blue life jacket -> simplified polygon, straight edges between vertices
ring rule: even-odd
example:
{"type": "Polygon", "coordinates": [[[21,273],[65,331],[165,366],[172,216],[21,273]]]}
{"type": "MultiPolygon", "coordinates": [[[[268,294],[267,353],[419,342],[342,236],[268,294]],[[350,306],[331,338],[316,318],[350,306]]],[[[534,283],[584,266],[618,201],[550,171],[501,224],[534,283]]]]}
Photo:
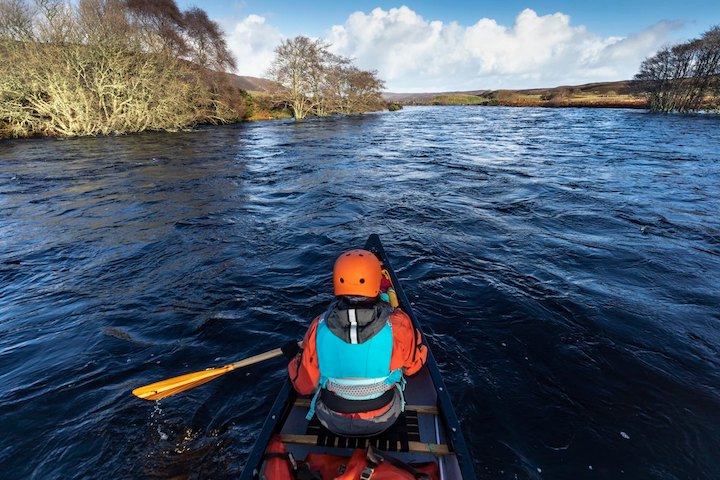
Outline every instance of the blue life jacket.
{"type": "Polygon", "coordinates": [[[387,322],[382,329],[371,338],[363,343],[348,343],[336,336],[328,327],[324,320],[320,320],[317,328],[316,343],[320,373],[323,377],[340,379],[353,378],[383,378],[389,375],[389,370],[393,346],[392,326],[387,322]]]}
{"type": "Polygon", "coordinates": [[[401,393],[405,383],[402,374],[402,369],[390,370],[390,365],[393,348],[393,338],[392,327],[389,320],[385,320],[385,325],[370,338],[361,343],[357,342],[357,334],[353,335],[352,328],[354,313],[350,312],[349,318],[350,324],[349,343],[335,335],[322,317],[319,321],[316,332],[316,346],[320,375],[319,388],[312,402],[307,418],[312,418],[316,401],[321,389],[326,389],[338,396],[348,400],[369,400],[378,398],[394,387],[399,388],[401,393]]]}

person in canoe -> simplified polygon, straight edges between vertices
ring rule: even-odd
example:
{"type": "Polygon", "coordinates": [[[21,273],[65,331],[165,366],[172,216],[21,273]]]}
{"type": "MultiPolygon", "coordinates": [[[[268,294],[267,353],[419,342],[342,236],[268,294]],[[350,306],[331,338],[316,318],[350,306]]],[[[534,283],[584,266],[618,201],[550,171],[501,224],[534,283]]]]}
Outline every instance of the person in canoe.
{"type": "Polygon", "coordinates": [[[380,433],[392,425],[404,409],[404,377],[417,373],[427,360],[427,350],[419,331],[415,329],[409,316],[399,308],[391,306],[388,295],[394,292],[381,292],[391,286],[388,279],[383,274],[381,263],[372,252],[365,250],[352,250],[341,255],[335,262],[333,271],[335,299],[324,313],[313,320],[300,346],[295,342],[289,342],[283,346],[283,352],[289,360],[288,371],[295,390],[302,395],[314,394],[307,420],[316,413],[321,424],[335,434],[347,436],[372,436],[380,433]]]}

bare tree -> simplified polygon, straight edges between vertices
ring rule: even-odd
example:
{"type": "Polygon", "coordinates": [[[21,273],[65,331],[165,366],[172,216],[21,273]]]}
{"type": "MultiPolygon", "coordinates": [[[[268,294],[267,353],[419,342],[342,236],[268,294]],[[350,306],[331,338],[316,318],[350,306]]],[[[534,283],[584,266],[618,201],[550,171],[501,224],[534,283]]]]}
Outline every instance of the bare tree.
{"type": "Polygon", "coordinates": [[[352,66],[352,62],[349,58],[335,55],[330,60],[327,66],[325,75],[326,79],[326,88],[324,93],[329,110],[334,113],[340,113],[344,114],[351,113],[350,107],[347,101],[347,86],[348,72],[352,66]]]}
{"type": "Polygon", "coordinates": [[[110,44],[127,51],[138,51],[142,48],[139,40],[140,34],[130,22],[127,13],[127,8],[124,0],[80,0],[78,4],[78,21],[84,42],[89,45],[110,44]]]}
{"type": "Polygon", "coordinates": [[[236,61],[229,49],[218,23],[210,19],[205,11],[198,8],[193,8],[184,13],[184,22],[189,50],[189,59],[202,67],[219,71],[236,70],[236,61]]]}
{"type": "Polygon", "coordinates": [[[292,110],[294,118],[299,119],[304,118],[311,113],[315,106],[317,98],[312,95],[314,87],[312,75],[320,63],[320,50],[327,49],[320,40],[313,40],[303,36],[299,36],[292,39],[285,39],[275,50],[275,57],[269,70],[269,75],[283,87],[282,91],[276,93],[288,106],[292,110]]]}
{"type": "Polygon", "coordinates": [[[147,51],[154,53],[161,53],[177,57],[185,56],[188,52],[188,47],[183,36],[184,22],[184,17],[174,0],[125,0],[131,18],[137,27],[137,31],[142,34],[142,44],[147,51]]]}
{"type": "Polygon", "coordinates": [[[635,78],[647,95],[651,110],[666,112],[687,112],[713,106],[708,103],[720,93],[720,27],[714,27],[703,35],[700,39],[694,39],[687,42],[663,49],[643,62],[635,78]]]}
{"type": "Polygon", "coordinates": [[[32,1],[14,0],[0,0],[0,38],[7,40],[24,41],[33,41],[49,43],[66,43],[79,40],[75,37],[76,30],[75,17],[71,6],[61,0],[36,0],[32,1]]]}
{"type": "Polygon", "coordinates": [[[380,96],[384,87],[384,82],[378,78],[376,71],[364,71],[353,67],[348,71],[347,90],[347,95],[351,112],[360,112],[377,109],[383,103],[380,96]]]}
{"type": "Polygon", "coordinates": [[[284,40],[275,51],[276,55],[268,74],[282,86],[282,90],[277,93],[278,98],[285,102],[292,111],[295,119],[301,119],[310,114],[323,116],[333,113],[352,113],[381,108],[385,105],[379,97],[384,84],[377,76],[377,72],[364,71],[354,66],[350,59],[329,52],[330,44],[300,36],[293,39],[284,40]]]}
{"type": "MultiPolygon", "coordinates": [[[[152,130],[173,130],[204,122],[217,123],[242,119],[246,113],[245,99],[239,90],[208,79],[207,70],[183,59],[177,46],[172,47],[175,33],[185,35],[182,24],[178,23],[173,1],[138,2],[130,9],[129,0],[80,0],[74,4],[55,0],[0,0],[0,54],[11,68],[0,68],[0,136],[56,135],[61,136],[89,135],[152,130]],[[162,39],[164,29],[173,25],[176,32],[162,39]],[[148,39],[158,40],[156,51],[149,48],[148,39]]],[[[219,29],[209,33],[221,38],[219,29]]]]}
{"type": "Polygon", "coordinates": [[[0,0],[0,40],[7,41],[29,41],[35,39],[34,24],[34,19],[35,13],[32,7],[25,0],[0,0]]]}
{"type": "Polygon", "coordinates": [[[310,95],[314,101],[313,114],[317,116],[326,116],[335,113],[333,106],[333,79],[332,77],[333,67],[340,64],[345,60],[344,58],[333,54],[328,51],[330,45],[326,43],[320,43],[316,57],[311,64],[308,73],[307,71],[310,84],[310,95]]]}
{"type": "Polygon", "coordinates": [[[36,27],[38,34],[38,39],[43,42],[59,44],[64,43],[75,43],[80,40],[77,36],[76,19],[71,5],[61,0],[35,0],[35,7],[37,12],[36,27]]]}

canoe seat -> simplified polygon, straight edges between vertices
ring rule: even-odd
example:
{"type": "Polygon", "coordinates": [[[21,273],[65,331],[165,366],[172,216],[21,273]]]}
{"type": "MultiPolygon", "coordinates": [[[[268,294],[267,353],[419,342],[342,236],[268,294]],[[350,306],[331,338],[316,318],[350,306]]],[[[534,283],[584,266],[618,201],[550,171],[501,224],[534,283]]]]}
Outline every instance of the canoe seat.
{"type": "Polygon", "coordinates": [[[393,425],[381,434],[370,437],[347,437],[336,435],[321,425],[317,417],[313,417],[307,427],[306,433],[318,437],[316,445],[320,446],[346,448],[366,448],[368,444],[382,451],[399,452],[409,452],[409,442],[420,442],[417,412],[406,411],[401,414],[393,425]]]}
{"type": "MultiPolygon", "coordinates": [[[[425,405],[421,405],[405,404],[405,411],[413,411],[419,414],[423,414],[438,415],[439,412],[436,406],[425,405]]],[[[311,398],[296,398],[294,405],[296,407],[305,408],[309,408],[311,402],[311,398]]]]}
{"type": "MultiPolygon", "coordinates": [[[[437,456],[443,456],[453,454],[448,445],[442,444],[431,444],[419,442],[409,442],[406,452],[415,453],[422,453],[431,454],[437,456]]],[[[280,434],[280,440],[286,444],[293,444],[311,446],[316,446],[320,445],[318,437],[313,435],[280,434]]],[[[350,448],[367,448],[372,439],[364,438],[357,438],[357,447],[347,447],[350,448]]],[[[337,448],[341,448],[339,445],[337,448]]]]}
{"type": "MultiPolygon", "coordinates": [[[[418,415],[438,415],[438,410],[436,406],[407,404],[404,411],[392,427],[378,435],[370,437],[347,437],[334,434],[321,425],[316,416],[307,425],[305,435],[282,435],[289,438],[288,443],[296,443],[316,446],[340,448],[365,448],[370,445],[381,451],[397,452],[432,453],[439,455],[443,455],[451,453],[446,445],[421,443],[418,415]]],[[[294,403],[294,407],[306,409],[310,406],[310,398],[297,398],[294,403]]]]}

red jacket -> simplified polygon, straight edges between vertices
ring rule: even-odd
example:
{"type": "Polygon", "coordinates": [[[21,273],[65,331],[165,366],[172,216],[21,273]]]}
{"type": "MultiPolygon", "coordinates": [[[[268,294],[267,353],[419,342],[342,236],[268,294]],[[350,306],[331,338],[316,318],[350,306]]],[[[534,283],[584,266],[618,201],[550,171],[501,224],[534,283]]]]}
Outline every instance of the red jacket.
{"type": "MultiPolygon", "coordinates": [[[[427,347],[422,344],[421,332],[415,329],[409,316],[397,307],[389,316],[393,334],[393,348],[389,370],[402,368],[404,375],[408,376],[417,373],[425,363],[427,358],[427,347]]],[[[318,385],[320,376],[316,345],[316,329],[320,317],[315,317],[304,337],[302,344],[303,351],[288,363],[288,370],[290,378],[296,391],[303,395],[308,395],[313,393],[318,385]]]]}

